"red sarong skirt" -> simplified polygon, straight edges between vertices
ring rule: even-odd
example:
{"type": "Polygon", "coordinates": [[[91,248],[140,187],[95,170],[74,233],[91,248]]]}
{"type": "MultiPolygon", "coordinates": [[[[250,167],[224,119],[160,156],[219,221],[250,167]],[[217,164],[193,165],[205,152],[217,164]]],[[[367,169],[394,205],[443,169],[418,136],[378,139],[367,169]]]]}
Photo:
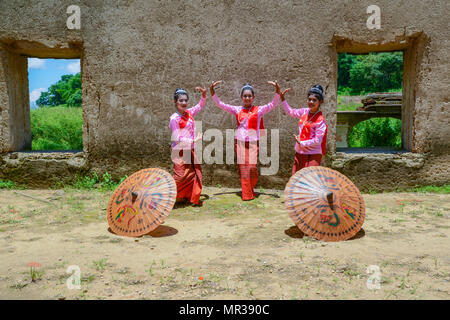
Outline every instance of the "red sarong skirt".
{"type": "Polygon", "coordinates": [[[202,170],[200,164],[196,161],[197,159],[195,154],[194,149],[191,149],[191,163],[186,163],[182,160],[183,152],[189,152],[189,150],[185,149],[179,151],[180,158],[177,157],[177,161],[174,161],[174,174],[173,176],[177,186],[177,200],[187,200],[194,204],[199,204],[199,201],[202,189],[202,170]]]}
{"type": "Polygon", "coordinates": [[[249,142],[235,139],[235,152],[237,156],[237,161],[240,175],[242,191],[242,200],[250,200],[255,199],[254,188],[258,180],[258,174],[257,163],[259,151],[259,141],[249,142]]]}
{"type": "Polygon", "coordinates": [[[292,170],[292,175],[293,175],[298,171],[303,168],[313,166],[320,166],[321,161],[322,157],[322,154],[301,154],[296,152],[294,163],[292,170]]]}

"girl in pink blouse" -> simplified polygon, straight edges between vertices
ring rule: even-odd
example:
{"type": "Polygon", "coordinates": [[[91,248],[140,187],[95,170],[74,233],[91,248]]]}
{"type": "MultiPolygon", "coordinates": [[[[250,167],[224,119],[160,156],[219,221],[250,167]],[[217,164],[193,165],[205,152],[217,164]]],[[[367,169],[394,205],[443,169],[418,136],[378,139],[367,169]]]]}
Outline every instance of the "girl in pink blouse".
{"type": "Polygon", "coordinates": [[[199,103],[195,106],[191,108],[187,108],[189,99],[188,94],[184,89],[178,88],[174,94],[174,99],[176,111],[170,118],[169,126],[172,132],[172,143],[171,148],[172,160],[174,163],[174,179],[177,185],[177,200],[187,200],[195,205],[201,205],[200,196],[202,189],[202,172],[200,164],[197,159],[194,150],[196,142],[201,139],[201,133],[194,137],[195,131],[195,127],[194,116],[205,106],[206,100],[206,89],[196,86],[196,90],[203,92],[199,103]]]}
{"type": "Polygon", "coordinates": [[[260,129],[264,129],[263,115],[269,112],[278,105],[280,94],[280,88],[277,82],[267,82],[276,88],[276,93],[271,103],[261,106],[254,106],[253,101],[255,97],[253,87],[248,84],[244,85],[241,90],[241,98],[244,106],[234,106],[223,103],[215,93],[214,87],[221,83],[221,80],[210,84],[210,89],[213,100],[218,107],[236,116],[236,119],[238,128],[235,134],[235,147],[241,180],[242,192],[242,200],[251,200],[255,198],[254,189],[258,179],[257,163],[259,148],[260,129]]]}
{"type": "Polygon", "coordinates": [[[325,153],[327,132],[327,126],[321,111],[319,109],[324,100],[323,97],[323,89],[321,85],[314,85],[308,92],[307,104],[308,108],[291,109],[284,96],[291,88],[287,89],[280,94],[284,111],[289,115],[296,118],[299,118],[299,135],[294,135],[297,142],[295,145],[296,154],[292,171],[292,175],[302,168],[312,166],[319,166],[321,162],[322,157],[325,153]]]}

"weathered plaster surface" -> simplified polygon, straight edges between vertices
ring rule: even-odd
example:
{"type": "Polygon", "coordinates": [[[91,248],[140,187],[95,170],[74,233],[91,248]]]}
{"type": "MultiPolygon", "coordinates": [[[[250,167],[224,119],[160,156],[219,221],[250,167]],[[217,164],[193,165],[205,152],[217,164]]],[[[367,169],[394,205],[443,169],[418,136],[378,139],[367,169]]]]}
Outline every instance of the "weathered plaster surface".
{"type": "MultiPolygon", "coordinates": [[[[272,100],[273,88],[265,82],[277,79],[282,87],[292,87],[287,98],[292,107],[305,106],[307,88],[319,82],[326,90],[323,110],[329,127],[326,164],[335,167],[351,177],[360,187],[391,188],[396,180],[399,186],[430,183],[441,184],[449,181],[449,145],[450,123],[448,82],[449,73],[448,52],[449,33],[447,13],[450,5],[449,1],[395,1],[381,0],[376,2],[381,9],[381,30],[368,30],[366,8],[373,2],[340,0],[320,1],[225,0],[221,1],[58,1],[13,1],[1,0],[0,8],[0,145],[3,152],[20,150],[14,142],[18,130],[23,130],[23,140],[27,137],[26,120],[14,120],[13,113],[29,98],[13,93],[24,88],[26,79],[11,81],[14,70],[11,60],[27,57],[80,58],[82,67],[84,136],[83,164],[59,166],[60,160],[33,160],[27,157],[13,164],[6,153],[0,162],[0,178],[12,178],[26,182],[38,179],[53,181],[43,170],[64,176],[77,170],[107,171],[118,177],[145,167],[159,166],[171,171],[169,117],[175,111],[171,96],[176,87],[184,87],[189,91],[192,105],[201,97],[194,89],[198,85],[208,86],[212,80],[223,80],[223,84],[216,90],[222,101],[239,104],[239,90],[243,83],[251,82],[256,90],[256,104],[262,104],[272,100]],[[370,156],[358,160],[352,155],[335,154],[337,52],[364,52],[405,49],[411,75],[404,87],[408,94],[408,109],[404,113],[404,125],[408,128],[404,144],[413,155],[396,157],[370,156]],[[81,30],[70,30],[66,28],[67,7],[74,4],[81,7],[81,30]],[[13,174],[26,169],[32,172],[24,175],[13,174]]],[[[294,155],[292,133],[296,132],[297,120],[285,115],[280,106],[264,117],[266,128],[280,128],[280,170],[277,176],[261,177],[260,184],[266,187],[283,187],[289,177],[294,155]]],[[[210,128],[235,128],[235,118],[217,108],[208,96],[207,107],[195,119],[203,121],[203,130],[210,128]]],[[[203,165],[205,183],[239,186],[236,166],[203,165]]]]}

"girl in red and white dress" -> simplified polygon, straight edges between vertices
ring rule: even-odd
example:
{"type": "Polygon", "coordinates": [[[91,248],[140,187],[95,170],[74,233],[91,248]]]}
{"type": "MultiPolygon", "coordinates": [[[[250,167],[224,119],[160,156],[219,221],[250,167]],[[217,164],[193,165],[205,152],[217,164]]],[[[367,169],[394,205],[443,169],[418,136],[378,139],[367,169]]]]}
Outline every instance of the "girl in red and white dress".
{"type": "Polygon", "coordinates": [[[177,200],[187,200],[195,205],[201,205],[200,196],[202,189],[202,170],[195,154],[195,142],[201,139],[201,132],[195,138],[195,127],[194,116],[205,107],[207,97],[205,88],[196,87],[196,90],[202,92],[202,96],[198,104],[191,108],[187,108],[189,99],[188,94],[184,89],[178,88],[174,94],[174,99],[176,111],[170,118],[169,126],[172,132],[172,143],[171,148],[172,160],[174,163],[174,174],[173,176],[177,186],[177,200]]]}
{"type": "Polygon", "coordinates": [[[267,82],[276,88],[276,93],[272,101],[268,104],[261,106],[254,106],[253,101],[255,97],[254,90],[252,86],[248,84],[244,85],[241,90],[241,98],[244,106],[234,106],[223,103],[215,93],[214,87],[221,83],[221,80],[210,84],[210,89],[213,100],[218,107],[236,116],[237,124],[238,128],[235,134],[235,150],[237,157],[241,182],[243,200],[251,200],[255,198],[254,188],[258,179],[258,175],[257,162],[259,150],[259,145],[260,129],[264,129],[263,115],[269,112],[278,105],[280,96],[280,88],[277,82],[267,82]]]}
{"type": "Polygon", "coordinates": [[[321,160],[326,150],[327,126],[324,118],[320,110],[320,106],[323,102],[323,87],[319,84],[312,87],[308,92],[307,104],[308,108],[291,109],[284,96],[290,89],[290,88],[283,91],[280,95],[282,101],[282,105],[285,112],[292,117],[299,118],[299,135],[294,135],[297,142],[295,145],[295,149],[296,153],[292,170],[292,175],[302,168],[312,166],[320,166],[321,160]]]}

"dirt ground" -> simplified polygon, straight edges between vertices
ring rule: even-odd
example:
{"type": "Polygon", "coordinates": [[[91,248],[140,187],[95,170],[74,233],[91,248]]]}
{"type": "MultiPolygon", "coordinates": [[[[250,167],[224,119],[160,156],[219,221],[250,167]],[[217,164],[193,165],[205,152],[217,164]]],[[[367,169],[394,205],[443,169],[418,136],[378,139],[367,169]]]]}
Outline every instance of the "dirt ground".
{"type": "Polygon", "coordinates": [[[351,240],[332,243],[318,241],[301,233],[291,220],[284,206],[283,192],[279,190],[262,190],[258,198],[244,203],[234,189],[204,187],[203,193],[207,195],[203,208],[177,205],[163,224],[149,235],[138,238],[121,237],[108,231],[106,209],[111,192],[63,190],[0,190],[0,299],[450,299],[450,293],[450,230],[450,195],[417,193],[365,194],[366,218],[361,231],[351,240]],[[68,289],[67,282],[72,273],[66,271],[73,265],[80,267],[81,289],[68,289]],[[29,262],[37,262],[41,265],[33,275],[36,281],[31,281],[29,262]],[[380,279],[378,290],[376,280],[370,283],[372,279],[380,279]]]}

